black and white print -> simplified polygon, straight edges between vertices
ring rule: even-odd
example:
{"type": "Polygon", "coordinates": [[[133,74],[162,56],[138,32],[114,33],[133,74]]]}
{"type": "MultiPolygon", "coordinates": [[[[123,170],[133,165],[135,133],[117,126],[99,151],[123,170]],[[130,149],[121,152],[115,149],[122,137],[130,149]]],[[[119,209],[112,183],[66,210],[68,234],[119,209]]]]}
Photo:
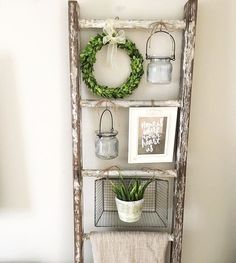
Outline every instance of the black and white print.
{"type": "Polygon", "coordinates": [[[138,154],[164,154],[165,150],[166,132],[167,117],[140,117],[139,120],[139,124],[138,145],[138,154]]]}
{"type": "Polygon", "coordinates": [[[150,163],[173,162],[173,157],[174,147],[176,126],[178,107],[138,107],[134,108],[129,108],[129,144],[128,163],[150,163]]]}

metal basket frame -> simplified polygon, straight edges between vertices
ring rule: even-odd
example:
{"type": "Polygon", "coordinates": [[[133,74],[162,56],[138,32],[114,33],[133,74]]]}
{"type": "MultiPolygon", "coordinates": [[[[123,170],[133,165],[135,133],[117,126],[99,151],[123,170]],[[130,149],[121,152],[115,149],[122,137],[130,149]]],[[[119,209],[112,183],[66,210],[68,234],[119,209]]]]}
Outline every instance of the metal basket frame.
{"type": "MultiPolygon", "coordinates": [[[[135,223],[124,223],[119,219],[117,210],[115,204],[115,194],[112,192],[109,180],[116,182],[120,179],[117,177],[108,178],[103,178],[95,180],[94,187],[94,225],[97,227],[113,227],[117,228],[130,227],[155,227],[162,229],[168,229],[169,213],[169,201],[170,183],[168,179],[155,179],[147,188],[144,197],[145,201],[143,210],[141,220],[135,223]]],[[[135,177],[127,177],[123,180],[128,183],[135,177]]],[[[150,179],[146,177],[139,177],[140,181],[146,181],[150,179]]]]}

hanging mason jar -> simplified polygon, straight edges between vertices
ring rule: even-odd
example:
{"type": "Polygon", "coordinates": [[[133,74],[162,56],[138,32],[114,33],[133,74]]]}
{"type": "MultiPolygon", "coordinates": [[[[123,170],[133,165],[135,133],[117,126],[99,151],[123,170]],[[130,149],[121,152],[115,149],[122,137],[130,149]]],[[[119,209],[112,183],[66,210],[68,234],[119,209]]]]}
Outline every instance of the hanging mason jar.
{"type": "Polygon", "coordinates": [[[168,32],[161,29],[153,33],[148,39],[146,43],[146,59],[150,60],[147,67],[147,81],[153,84],[168,84],[171,82],[172,76],[172,69],[173,69],[172,65],[171,60],[174,61],[175,59],[175,41],[172,35],[168,32]],[[172,54],[171,56],[165,55],[161,56],[151,55],[148,54],[148,48],[150,48],[150,46],[149,42],[154,34],[158,34],[159,33],[166,34],[170,37],[172,44],[172,54]]]}
{"type": "Polygon", "coordinates": [[[101,159],[107,160],[116,158],[118,155],[118,150],[119,144],[118,140],[116,136],[118,133],[113,127],[113,117],[111,112],[109,109],[105,109],[102,113],[100,119],[99,125],[99,129],[95,132],[97,136],[96,138],[95,145],[95,152],[97,157],[101,159]],[[105,112],[109,112],[110,113],[111,121],[111,127],[110,131],[102,131],[102,119],[105,112]]]}

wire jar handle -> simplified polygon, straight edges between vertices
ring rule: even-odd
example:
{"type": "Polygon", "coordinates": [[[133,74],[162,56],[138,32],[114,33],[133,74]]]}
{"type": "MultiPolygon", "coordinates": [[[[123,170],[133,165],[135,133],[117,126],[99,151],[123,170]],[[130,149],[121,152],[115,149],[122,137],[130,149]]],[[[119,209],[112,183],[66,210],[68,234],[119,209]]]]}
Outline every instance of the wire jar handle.
{"type": "Polygon", "coordinates": [[[171,54],[170,59],[174,61],[175,59],[175,48],[176,50],[175,40],[173,36],[168,32],[161,29],[159,30],[158,30],[151,34],[147,40],[146,45],[146,59],[154,58],[152,57],[154,56],[150,56],[148,53],[148,45],[150,40],[154,34],[163,33],[168,35],[168,37],[169,35],[172,42],[172,56],[171,54]]]}
{"type": "Polygon", "coordinates": [[[100,118],[99,125],[99,134],[103,133],[102,132],[101,129],[102,123],[102,119],[105,112],[108,111],[110,113],[111,121],[111,132],[115,131],[114,130],[113,125],[113,117],[111,112],[107,107],[102,113],[100,118]]]}

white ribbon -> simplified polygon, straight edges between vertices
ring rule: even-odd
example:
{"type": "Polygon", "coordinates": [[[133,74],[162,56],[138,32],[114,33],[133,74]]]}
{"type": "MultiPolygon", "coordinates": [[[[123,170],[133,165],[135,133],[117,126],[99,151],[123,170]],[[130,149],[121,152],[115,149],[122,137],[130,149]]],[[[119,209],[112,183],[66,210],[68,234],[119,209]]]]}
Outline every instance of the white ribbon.
{"type": "Polygon", "coordinates": [[[117,32],[114,27],[115,23],[115,20],[111,19],[107,19],[103,31],[106,34],[103,38],[103,43],[104,45],[108,43],[107,58],[107,64],[112,66],[113,68],[113,60],[117,53],[117,44],[125,44],[126,41],[124,29],[117,32]]]}

